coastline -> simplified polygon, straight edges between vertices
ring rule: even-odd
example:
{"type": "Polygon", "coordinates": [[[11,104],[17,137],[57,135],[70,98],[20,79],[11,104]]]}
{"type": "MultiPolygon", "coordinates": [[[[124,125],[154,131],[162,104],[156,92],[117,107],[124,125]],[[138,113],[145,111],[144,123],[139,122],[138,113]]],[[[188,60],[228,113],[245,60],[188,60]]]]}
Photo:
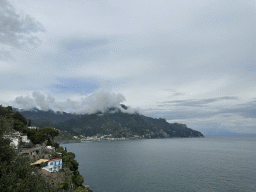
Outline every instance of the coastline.
{"type": "Polygon", "coordinates": [[[205,136],[201,136],[199,137],[161,137],[151,138],[139,137],[123,138],[125,137],[121,138],[96,138],[96,137],[92,139],[87,139],[81,138],[83,139],[78,138],[80,139],[64,140],[54,140],[60,144],[75,143],[82,143],[96,141],[106,141],[123,140],[130,140],[147,139],[159,139],[176,138],[205,138],[205,136]]]}

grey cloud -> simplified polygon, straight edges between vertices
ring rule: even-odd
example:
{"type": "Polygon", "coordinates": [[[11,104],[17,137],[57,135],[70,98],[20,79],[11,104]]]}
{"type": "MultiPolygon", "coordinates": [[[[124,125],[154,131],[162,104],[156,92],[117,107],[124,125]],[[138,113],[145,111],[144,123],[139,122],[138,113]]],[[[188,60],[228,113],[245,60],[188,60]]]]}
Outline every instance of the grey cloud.
{"type": "Polygon", "coordinates": [[[201,14],[197,17],[196,15],[195,23],[199,26],[216,27],[224,28],[222,27],[228,27],[230,28],[237,27],[238,22],[241,25],[249,25],[248,21],[250,20],[254,20],[255,22],[255,7],[254,9],[252,5],[256,3],[255,2],[251,0],[246,0],[242,2],[238,1],[229,0],[227,1],[218,1],[211,3],[208,7],[204,7],[204,9],[199,12],[197,12],[201,14]]]}
{"type": "Polygon", "coordinates": [[[54,111],[68,111],[72,113],[83,114],[91,114],[100,111],[104,113],[110,108],[114,107],[119,109],[123,112],[128,113],[136,113],[134,112],[140,113],[140,109],[138,108],[135,109],[130,107],[126,110],[123,109],[120,104],[125,101],[125,97],[120,93],[116,94],[109,91],[104,87],[97,90],[88,96],[84,96],[80,101],[75,101],[68,98],[66,101],[62,102],[55,101],[55,98],[49,95],[47,97],[39,91],[35,91],[32,93],[32,97],[28,96],[24,97],[22,96],[16,97],[14,101],[12,102],[12,106],[19,108],[25,109],[26,110],[34,108],[34,107],[39,108],[42,110],[48,110],[50,109],[54,111]]]}
{"type": "Polygon", "coordinates": [[[52,40],[54,47],[58,50],[55,52],[42,52],[42,54],[38,56],[41,64],[42,62],[44,66],[50,66],[50,67],[54,66],[59,72],[61,71],[70,70],[70,68],[80,67],[88,63],[96,61],[103,60],[108,55],[110,51],[105,45],[108,45],[109,40],[106,38],[91,38],[84,36],[78,38],[74,38],[68,35],[63,38],[57,39],[52,40]]]}
{"type": "Polygon", "coordinates": [[[175,91],[172,89],[165,89],[166,92],[167,90],[170,94],[169,98],[170,97],[174,97],[178,96],[185,95],[185,93],[175,91]]]}
{"type": "Polygon", "coordinates": [[[170,111],[160,111],[162,110],[146,111],[145,109],[145,114],[150,116],[153,117],[158,117],[156,118],[162,117],[166,117],[164,118],[168,120],[177,119],[181,119],[179,120],[186,119],[196,119],[200,118],[201,119],[211,117],[220,113],[217,111],[211,110],[213,111],[199,110],[189,110],[184,108],[180,109],[182,108],[178,109],[177,109],[170,111]]]}
{"type": "Polygon", "coordinates": [[[43,26],[33,18],[28,15],[21,15],[17,13],[16,12],[14,8],[9,2],[5,0],[1,0],[0,3],[0,45],[3,45],[18,48],[25,45],[34,45],[38,43],[39,39],[33,35],[31,34],[33,33],[40,32],[38,31],[44,32],[43,26]]]}
{"type": "Polygon", "coordinates": [[[24,97],[22,96],[18,96],[20,97],[16,97],[13,103],[15,103],[16,107],[18,104],[18,106],[22,106],[23,109],[31,109],[35,106],[34,99],[28,96],[24,97]]]}
{"type": "Polygon", "coordinates": [[[222,98],[206,99],[202,100],[201,104],[200,105],[198,100],[194,103],[189,103],[190,101],[186,103],[186,102],[182,104],[182,100],[178,100],[175,109],[174,109],[167,111],[166,107],[169,107],[163,104],[158,105],[159,109],[155,109],[151,108],[147,109],[144,110],[147,115],[159,117],[159,115],[166,117],[166,119],[170,120],[175,119],[182,119],[180,120],[189,119],[199,119],[210,118],[216,115],[221,115],[221,117],[226,118],[230,117],[235,116],[246,118],[256,118],[256,98],[251,101],[241,104],[234,105],[231,107],[216,107],[211,109],[207,108],[202,108],[203,104],[202,103],[206,104],[214,102],[221,100],[233,100],[233,99],[237,100],[237,97],[220,97],[222,98]],[[163,107],[165,111],[160,110],[162,106],[163,107]],[[202,106],[199,109],[198,106],[202,106]]]}
{"type": "Polygon", "coordinates": [[[234,106],[227,108],[221,107],[217,109],[219,109],[221,113],[229,113],[238,114],[245,118],[256,118],[256,98],[254,99],[253,100],[242,104],[238,104],[234,106]]]}
{"type": "Polygon", "coordinates": [[[69,51],[80,49],[89,49],[103,45],[107,44],[108,42],[108,40],[103,38],[95,39],[77,38],[69,38],[68,41],[64,40],[61,44],[64,48],[65,49],[69,51]]]}
{"type": "Polygon", "coordinates": [[[204,105],[210,104],[216,102],[224,100],[238,100],[238,97],[234,97],[226,96],[227,97],[212,98],[208,99],[194,100],[196,99],[180,100],[168,101],[162,102],[162,103],[161,107],[162,106],[170,104],[174,106],[178,106],[193,107],[202,107],[204,105]]]}
{"type": "Polygon", "coordinates": [[[0,60],[5,61],[12,60],[12,57],[9,51],[8,51],[3,48],[1,48],[0,51],[0,60]]]}

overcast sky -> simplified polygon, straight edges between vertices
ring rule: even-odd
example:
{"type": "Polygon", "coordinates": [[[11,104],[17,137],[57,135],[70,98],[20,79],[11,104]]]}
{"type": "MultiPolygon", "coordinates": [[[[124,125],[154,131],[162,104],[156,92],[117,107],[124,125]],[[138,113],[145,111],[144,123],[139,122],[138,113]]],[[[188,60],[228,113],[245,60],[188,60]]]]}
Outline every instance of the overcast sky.
{"type": "Polygon", "coordinates": [[[50,109],[78,113],[91,113],[97,110],[104,110],[108,107],[117,106],[121,103],[131,107],[130,112],[136,110],[145,115],[157,118],[164,118],[169,122],[175,122],[187,124],[190,128],[206,133],[209,129],[226,130],[234,132],[256,133],[256,66],[255,62],[256,54],[256,0],[248,0],[131,0],[127,1],[109,0],[0,0],[0,104],[26,109],[34,107],[44,110],[50,109]]]}

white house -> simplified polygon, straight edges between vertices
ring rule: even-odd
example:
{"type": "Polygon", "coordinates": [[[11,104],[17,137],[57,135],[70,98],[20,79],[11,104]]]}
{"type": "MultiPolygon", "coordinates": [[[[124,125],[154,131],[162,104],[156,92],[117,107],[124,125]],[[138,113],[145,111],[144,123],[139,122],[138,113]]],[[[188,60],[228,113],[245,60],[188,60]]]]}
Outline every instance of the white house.
{"type": "Polygon", "coordinates": [[[60,158],[55,158],[57,159],[52,159],[47,162],[46,161],[46,166],[41,169],[43,169],[50,172],[57,171],[61,169],[62,169],[62,159],[60,158]]]}
{"type": "Polygon", "coordinates": [[[10,146],[12,146],[17,149],[18,149],[19,141],[20,133],[18,132],[14,132],[16,133],[10,133],[10,135],[3,135],[3,138],[6,138],[4,139],[9,138],[11,141],[10,146]]]}
{"type": "Polygon", "coordinates": [[[17,138],[10,138],[11,140],[10,146],[12,146],[16,149],[18,149],[18,147],[19,139],[17,138]]]}
{"type": "Polygon", "coordinates": [[[30,139],[27,138],[27,135],[23,135],[22,137],[21,135],[22,141],[22,142],[29,143],[30,143],[30,139]]]}
{"type": "Polygon", "coordinates": [[[37,129],[38,131],[39,127],[36,127],[28,126],[29,129],[37,129]]]}

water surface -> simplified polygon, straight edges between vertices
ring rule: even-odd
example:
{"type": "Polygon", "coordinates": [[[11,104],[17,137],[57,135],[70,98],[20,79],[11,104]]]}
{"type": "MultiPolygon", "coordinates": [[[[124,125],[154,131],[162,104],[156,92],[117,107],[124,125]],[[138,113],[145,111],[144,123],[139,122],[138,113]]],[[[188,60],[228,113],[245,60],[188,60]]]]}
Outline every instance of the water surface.
{"type": "Polygon", "coordinates": [[[76,153],[76,159],[79,163],[79,173],[83,175],[85,180],[84,184],[89,185],[94,192],[121,192],[125,191],[142,192],[170,191],[179,192],[210,192],[219,191],[242,192],[256,191],[256,160],[256,137],[218,137],[199,138],[152,139],[116,141],[99,141],[82,143],[64,144],[62,146],[67,147],[67,150],[76,153]]]}

